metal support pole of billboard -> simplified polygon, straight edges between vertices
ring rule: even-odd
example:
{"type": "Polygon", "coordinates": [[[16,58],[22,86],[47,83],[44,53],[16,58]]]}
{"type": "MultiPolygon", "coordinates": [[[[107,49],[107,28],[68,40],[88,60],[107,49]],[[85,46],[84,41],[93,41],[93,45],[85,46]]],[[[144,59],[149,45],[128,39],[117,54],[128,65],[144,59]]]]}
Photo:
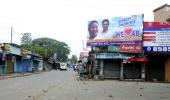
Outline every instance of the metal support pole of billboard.
{"type": "MultiPolygon", "coordinates": [[[[141,73],[141,77],[144,82],[146,78],[146,64],[144,63],[142,63],[141,70],[142,68],[141,73]]],[[[142,57],[146,57],[144,53],[144,48],[143,50],[144,44],[144,39],[143,41],[144,35],[144,20],[143,23],[143,28],[142,41],[142,57]]],[[[143,13],[143,17],[144,19],[144,15],[143,13]]]]}

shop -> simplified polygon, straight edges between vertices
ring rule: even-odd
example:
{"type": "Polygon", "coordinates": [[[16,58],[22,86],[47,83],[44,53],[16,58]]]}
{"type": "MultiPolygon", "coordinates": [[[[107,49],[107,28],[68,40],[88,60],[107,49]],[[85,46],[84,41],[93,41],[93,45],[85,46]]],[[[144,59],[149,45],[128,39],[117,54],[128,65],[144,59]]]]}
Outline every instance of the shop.
{"type": "Polygon", "coordinates": [[[31,58],[31,56],[27,50],[22,50],[22,72],[27,72],[32,70],[32,68],[31,68],[33,65],[31,58]]]}
{"type": "Polygon", "coordinates": [[[165,63],[167,60],[167,55],[153,54],[149,54],[146,56],[150,59],[147,65],[146,78],[147,81],[164,81],[165,79],[165,63]]]}
{"type": "Polygon", "coordinates": [[[100,77],[102,77],[106,79],[106,78],[119,79],[123,79],[124,72],[128,73],[126,71],[125,69],[125,72],[123,68],[124,68],[123,60],[127,60],[126,59],[134,57],[135,56],[131,54],[127,54],[113,53],[103,53],[101,54],[96,54],[96,59],[98,59],[98,65],[99,65],[98,69],[99,73],[98,71],[100,77]]]}
{"type": "Polygon", "coordinates": [[[151,81],[166,81],[170,82],[170,43],[169,39],[170,35],[170,29],[169,31],[170,23],[168,22],[144,22],[144,39],[143,37],[144,51],[145,55],[150,59],[148,63],[147,71],[146,76],[146,80],[151,81]]]}
{"type": "Polygon", "coordinates": [[[126,63],[128,64],[124,64],[123,73],[123,77],[125,80],[128,79],[133,79],[131,80],[137,79],[141,79],[141,63],[126,63]]]}
{"type": "Polygon", "coordinates": [[[16,56],[15,58],[15,62],[14,67],[15,65],[14,69],[14,72],[17,73],[21,73],[22,71],[22,56],[16,56]]]}
{"type": "Polygon", "coordinates": [[[18,65],[19,67],[18,63],[17,65],[18,59],[15,59],[20,56],[21,56],[21,54],[20,50],[21,50],[19,45],[6,43],[2,43],[1,46],[3,52],[2,55],[2,62],[1,62],[3,67],[6,67],[4,68],[3,68],[3,72],[8,73],[18,72],[18,65]]]}
{"type": "Polygon", "coordinates": [[[145,80],[146,74],[146,66],[149,60],[148,58],[144,57],[140,56],[142,57],[136,57],[128,58],[125,62],[124,60],[123,71],[123,76],[124,80],[145,80]]]}
{"type": "Polygon", "coordinates": [[[33,63],[32,67],[34,70],[35,71],[42,70],[43,68],[43,58],[40,56],[36,54],[32,54],[32,58],[30,59],[32,59],[32,63],[33,63]]]}
{"type": "Polygon", "coordinates": [[[0,54],[0,74],[2,74],[6,73],[6,70],[5,61],[3,57],[3,53],[1,51],[0,54]]]}
{"type": "Polygon", "coordinates": [[[109,59],[107,60],[103,60],[104,64],[103,68],[103,72],[104,78],[108,78],[119,79],[120,77],[120,71],[121,61],[123,60],[119,59],[109,59]]]}

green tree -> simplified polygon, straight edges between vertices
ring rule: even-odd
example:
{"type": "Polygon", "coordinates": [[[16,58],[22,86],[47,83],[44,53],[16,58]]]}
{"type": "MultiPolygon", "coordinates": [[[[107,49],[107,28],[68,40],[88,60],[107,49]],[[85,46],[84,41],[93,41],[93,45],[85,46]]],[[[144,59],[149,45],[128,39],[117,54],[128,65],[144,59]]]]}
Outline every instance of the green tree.
{"type": "Polygon", "coordinates": [[[36,53],[40,54],[41,55],[46,58],[53,57],[54,55],[55,53],[56,55],[56,57],[58,61],[64,62],[68,60],[68,56],[70,53],[70,49],[66,43],[62,42],[49,38],[39,38],[34,40],[33,41],[33,52],[36,53]]]}
{"type": "Polygon", "coordinates": [[[56,54],[56,58],[58,61],[65,62],[68,60],[68,56],[70,53],[70,49],[66,43],[65,42],[61,42],[50,38],[40,38],[32,40],[32,38],[31,33],[22,33],[21,44],[22,48],[26,49],[33,52],[34,53],[40,54],[42,56],[47,59],[50,57],[51,57],[55,56],[53,55],[56,54]]]}
{"type": "Polygon", "coordinates": [[[77,56],[76,55],[72,55],[71,59],[70,57],[70,61],[72,64],[76,64],[78,60],[77,56]]]}
{"type": "Polygon", "coordinates": [[[21,40],[21,44],[22,48],[26,49],[31,51],[32,49],[32,38],[31,33],[21,33],[22,35],[21,40]]]}

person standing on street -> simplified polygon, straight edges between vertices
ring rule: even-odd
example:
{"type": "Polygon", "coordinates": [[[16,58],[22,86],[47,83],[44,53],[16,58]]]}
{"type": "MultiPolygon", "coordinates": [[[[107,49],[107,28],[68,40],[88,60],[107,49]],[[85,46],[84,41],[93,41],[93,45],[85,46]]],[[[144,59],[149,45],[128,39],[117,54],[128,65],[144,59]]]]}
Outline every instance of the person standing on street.
{"type": "Polygon", "coordinates": [[[80,80],[81,74],[83,70],[83,66],[82,61],[78,61],[77,69],[78,75],[78,82],[80,80]]]}

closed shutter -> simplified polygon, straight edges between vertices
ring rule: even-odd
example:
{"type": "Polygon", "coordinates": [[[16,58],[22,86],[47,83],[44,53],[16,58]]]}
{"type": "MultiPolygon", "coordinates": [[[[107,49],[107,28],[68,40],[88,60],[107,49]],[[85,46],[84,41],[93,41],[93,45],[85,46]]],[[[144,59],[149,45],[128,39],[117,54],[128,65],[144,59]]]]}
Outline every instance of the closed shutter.
{"type": "Polygon", "coordinates": [[[121,61],[117,60],[111,59],[113,60],[104,60],[104,69],[103,74],[104,72],[104,78],[120,78],[120,62],[121,61]]]}
{"type": "Polygon", "coordinates": [[[123,71],[124,79],[141,79],[141,64],[137,64],[136,62],[136,64],[132,63],[128,64],[124,64],[124,69],[123,67],[124,70],[123,71]]]}

